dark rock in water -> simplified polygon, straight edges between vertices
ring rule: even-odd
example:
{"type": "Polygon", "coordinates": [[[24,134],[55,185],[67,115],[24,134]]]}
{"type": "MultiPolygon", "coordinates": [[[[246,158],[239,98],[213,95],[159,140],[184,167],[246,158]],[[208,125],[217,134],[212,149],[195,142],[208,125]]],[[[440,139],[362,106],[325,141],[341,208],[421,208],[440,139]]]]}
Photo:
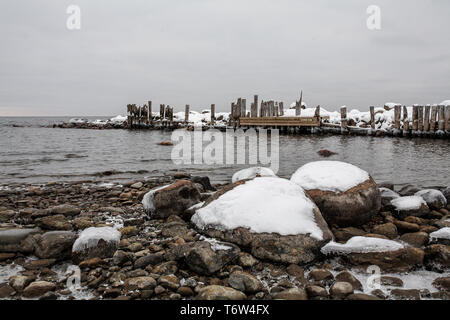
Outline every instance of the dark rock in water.
{"type": "Polygon", "coordinates": [[[306,190],[307,194],[312,198],[319,208],[325,220],[331,225],[335,224],[342,227],[362,225],[367,222],[380,211],[381,205],[381,199],[379,190],[374,180],[370,177],[368,180],[344,192],[337,192],[318,190],[306,190]]]}
{"type": "Polygon", "coordinates": [[[144,209],[154,217],[157,218],[166,218],[172,215],[182,215],[184,211],[195,204],[200,202],[201,194],[193,181],[185,180],[179,180],[174,183],[165,187],[151,191],[145,195],[143,201],[144,209]]]}
{"type": "Polygon", "coordinates": [[[220,243],[217,248],[205,241],[196,242],[186,255],[186,263],[190,269],[200,274],[211,275],[220,270],[226,265],[232,262],[238,258],[240,250],[238,247],[231,244],[226,244],[220,243]]]}
{"type": "Polygon", "coordinates": [[[159,142],[158,145],[165,146],[173,146],[173,143],[170,141],[161,141],[163,142],[159,142]]]}
{"type": "Polygon", "coordinates": [[[330,293],[333,299],[343,299],[354,292],[353,285],[347,282],[341,282],[337,281],[332,285],[330,289],[330,293]]]}
{"type": "Polygon", "coordinates": [[[390,190],[394,191],[394,186],[393,182],[380,182],[382,183],[378,183],[378,187],[381,189],[382,188],[390,189],[390,190]]]}
{"type": "Polygon", "coordinates": [[[17,292],[11,286],[6,283],[1,283],[0,286],[0,299],[3,299],[8,298],[14,295],[17,292]]]}
{"type": "Polygon", "coordinates": [[[17,228],[13,229],[4,230],[0,231],[0,252],[10,252],[14,253],[18,252],[23,253],[31,253],[34,251],[35,239],[33,235],[41,231],[39,229],[20,229],[17,228]]]}
{"type": "Polygon", "coordinates": [[[336,155],[337,153],[331,151],[326,149],[322,149],[324,150],[320,150],[317,152],[320,156],[325,157],[329,157],[333,155],[336,155]]]}
{"type": "Polygon", "coordinates": [[[77,236],[74,232],[66,231],[52,231],[46,233],[39,237],[39,239],[36,244],[35,251],[36,256],[42,259],[53,259],[62,260],[70,258],[73,243],[76,241],[77,236]]]}
{"type": "Polygon", "coordinates": [[[421,190],[421,189],[416,186],[412,185],[407,185],[403,187],[397,192],[402,196],[411,196],[415,194],[416,193],[421,190]]]}
{"type": "Polygon", "coordinates": [[[424,257],[424,251],[417,248],[409,248],[409,247],[394,251],[382,252],[352,253],[343,256],[344,260],[359,268],[365,268],[371,265],[378,265],[383,271],[400,272],[406,272],[411,270],[418,266],[423,265],[424,257]]]}
{"type": "Polygon", "coordinates": [[[205,190],[216,191],[216,187],[215,189],[210,183],[210,179],[208,177],[204,176],[203,177],[197,176],[193,176],[191,180],[195,183],[198,183],[202,185],[205,190]]]}
{"type": "Polygon", "coordinates": [[[450,266],[450,247],[442,244],[434,244],[426,247],[425,250],[425,256],[424,263],[426,267],[436,271],[441,272],[447,270],[450,266]]]}
{"type": "Polygon", "coordinates": [[[50,282],[44,281],[34,281],[36,282],[32,282],[29,286],[25,288],[23,292],[23,296],[27,298],[35,298],[41,296],[50,291],[54,291],[56,289],[56,285],[50,282]]]}
{"type": "Polygon", "coordinates": [[[72,225],[67,221],[64,215],[55,215],[53,216],[47,216],[40,218],[36,219],[35,222],[42,228],[48,230],[65,230],[67,231],[72,229],[72,225]]]}
{"type": "Polygon", "coordinates": [[[164,261],[164,254],[160,253],[156,253],[154,254],[150,254],[137,259],[134,264],[134,269],[144,268],[150,265],[154,266],[164,261]]]}

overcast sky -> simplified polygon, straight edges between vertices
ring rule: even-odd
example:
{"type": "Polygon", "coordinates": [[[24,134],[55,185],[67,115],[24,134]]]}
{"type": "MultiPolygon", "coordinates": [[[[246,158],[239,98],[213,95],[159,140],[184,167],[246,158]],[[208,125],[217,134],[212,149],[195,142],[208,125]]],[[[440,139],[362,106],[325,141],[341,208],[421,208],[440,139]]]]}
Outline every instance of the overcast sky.
{"type": "Polygon", "coordinates": [[[288,104],[299,98],[301,88],[308,106],[320,105],[330,110],[337,110],[341,105],[366,110],[371,105],[381,105],[388,101],[409,104],[437,103],[450,98],[450,0],[371,0],[276,0],[70,0],[1,0],[0,7],[0,116],[19,115],[111,115],[124,114],[127,103],[143,104],[150,99],[157,107],[161,102],[173,106],[177,112],[183,110],[186,103],[196,110],[206,109],[214,102],[218,111],[229,111],[231,102],[240,96],[251,100],[254,93],[263,99],[276,99],[288,104]],[[81,30],[71,31],[66,28],[67,8],[71,3],[81,7],[81,30]],[[371,31],[366,27],[367,7],[373,3],[381,8],[381,30],[371,31]]]}

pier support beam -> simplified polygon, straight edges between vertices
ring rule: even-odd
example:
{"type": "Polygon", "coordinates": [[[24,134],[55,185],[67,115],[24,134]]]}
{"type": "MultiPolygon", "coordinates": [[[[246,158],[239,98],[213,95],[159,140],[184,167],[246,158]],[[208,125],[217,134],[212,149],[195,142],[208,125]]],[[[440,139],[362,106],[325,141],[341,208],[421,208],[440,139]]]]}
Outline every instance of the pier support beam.
{"type": "Polygon", "coordinates": [[[430,126],[430,133],[431,131],[434,135],[436,128],[436,119],[438,110],[438,106],[437,105],[433,105],[431,108],[430,126]]]}
{"type": "Polygon", "coordinates": [[[215,123],[215,104],[211,104],[211,125],[214,125],[215,123]]]}
{"type": "Polygon", "coordinates": [[[394,108],[394,128],[393,132],[394,136],[396,136],[400,135],[401,131],[400,130],[400,124],[401,110],[401,106],[399,105],[395,105],[394,108]]]}
{"type": "Polygon", "coordinates": [[[190,107],[191,106],[187,105],[185,107],[185,117],[184,122],[187,123],[189,122],[189,119],[190,107]]]}
{"type": "Polygon", "coordinates": [[[424,123],[423,130],[426,135],[429,135],[430,125],[430,113],[431,107],[430,105],[426,105],[424,109],[424,123]]]}
{"type": "Polygon", "coordinates": [[[341,114],[341,132],[343,133],[347,133],[348,131],[348,126],[347,113],[347,109],[346,107],[342,107],[340,110],[341,114]]]}
{"type": "Polygon", "coordinates": [[[254,95],[254,101],[251,107],[251,117],[254,118],[252,117],[257,117],[258,115],[258,95],[254,95]]]}

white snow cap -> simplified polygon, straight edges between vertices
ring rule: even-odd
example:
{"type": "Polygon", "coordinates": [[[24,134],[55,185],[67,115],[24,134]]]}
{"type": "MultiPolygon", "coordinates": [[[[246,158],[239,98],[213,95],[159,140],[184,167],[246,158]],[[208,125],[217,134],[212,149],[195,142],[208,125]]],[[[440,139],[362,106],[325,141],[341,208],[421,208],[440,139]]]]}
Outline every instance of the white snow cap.
{"type": "Polygon", "coordinates": [[[323,240],[323,232],[316,223],[313,211],[315,205],[305,194],[302,188],[288,180],[276,177],[258,177],[240,185],[225,193],[218,198],[196,212],[192,217],[192,222],[200,228],[212,227],[221,230],[230,230],[240,227],[248,228],[252,233],[277,233],[281,235],[287,235],[310,234],[314,239],[323,240]]]}
{"type": "Polygon", "coordinates": [[[450,240],[450,227],[445,227],[431,233],[430,236],[431,239],[443,239],[450,240]]]}
{"type": "Polygon", "coordinates": [[[422,197],[418,196],[404,196],[406,197],[401,197],[391,200],[391,204],[398,210],[412,210],[419,209],[422,205],[426,205],[426,203],[422,197]]]}
{"type": "Polygon", "coordinates": [[[415,196],[419,196],[422,197],[424,201],[428,204],[432,203],[437,201],[437,202],[441,203],[445,206],[447,203],[447,201],[444,195],[441,191],[433,189],[424,189],[415,193],[415,196]]]}
{"type": "Polygon", "coordinates": [[[450,106],[450,100],[444,100],[446,101],[442,101],[439,105],[448,106],[450,106]]]}
{"type": "Polygon", "coordinates": [[[358,236],[351,238],[344,244],[337,243],[333,241],[330,242],[323,247],[322,246],[321,252],[324,254],[337,253],[335,254],[356,253],[383,252],[395,251],[404,248],[402,244],[395,241],[377,238],[358,236]]]}
{"type": "Polygon", "coordinates": [[[365,171],[351,164],[337,161],[318,161],[308,163],[298,169],[291,177],[291,181],[299,185],[303,188],[307,190],[319,189],[325,191],[344,192],[368,180],[370,175],[365,171]]]}
{"type": "Polygon", "coordinates": [[[255,178],[257,175],[263,177],[269,176],[276,177],[275,173],[269,168],[263,167],[251,167],[253,168],[249,168],[241,170],[232,175],[232,183],[234,183],[238,181],[255,178]]]}
{"type": "Polygon", "coordinates": [[[107,242],[113,242],[117,244],[121,243],[120,242],[121,234],[117,229],[110,227],[91,227],[82,231],[78,238],[73,245],[72,250],[74,252],[78,252],[90,248],[97,246],[100,239],[101,239],[107,242]]]}
{"type": "Polygon", "coordinates": [[[122,123],[127,120],[127,117],[125,116],[117,115],[117,116],[110,119],[111,122],[116,123],[122,123]]]}
{"type": "Polygon", "coordinates": [[[153,189],[152,189],[147,193],[144,196],[142,202],[143,206],[145,210],[151,213],[154,213],[155,209],[154,200],[154,196],[156,192],[168,186],[169,185],[165,185],[163,186],[157,187],[153,189]]]}

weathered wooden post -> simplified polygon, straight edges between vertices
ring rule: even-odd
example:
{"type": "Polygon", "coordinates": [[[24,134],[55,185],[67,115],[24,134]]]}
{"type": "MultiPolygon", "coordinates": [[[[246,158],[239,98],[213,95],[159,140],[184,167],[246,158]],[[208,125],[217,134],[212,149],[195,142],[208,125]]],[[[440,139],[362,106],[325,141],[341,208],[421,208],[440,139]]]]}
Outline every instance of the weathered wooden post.
{"type": "Polygon", "coordinates": [[[408,114],[407,107],[405,106],[403,106],[403,135],[407,135],[409,132],[409,125],[408,114]]]}
{"type": "Polygon", "coordinates": [[[370,119],[371,129],[374,130],[375,130],[375,115],[374,106],[370,106],[370,119]]]}
{"type": "Polygon", "coordinates": [[[444,131],[445,129],[445,115],[444,106],[438,106],[438,131],[444,131]]]}
{"type": "Polygon", "coordinates": [[[259,108],[259,117],[263,117],[263,105],[264,101],[262,100],[260,105],[259,108]]]}
{"type": "Polygon", "coordinates": [[[215,104],[211,104],[211,125],[214,125],[215,123],[215,104]]]}
{"type": "Polygon", "coordinates": [[[280,116],[284,116],[284,103],[281,101],[280,100],[279,105],[280,116]]]}
{"type": "Polygon", "coordinates": [[[141,127],[141,106],[138,106],[137,109],[138,126],[139,127],[141,127]]]}
{"type": "Polygon", "coordinates": [[[423,130],[423,126],[424,108],[423,106],[419,106],[418,109],[418,130],[420,134],[423,130]]]}
{"type": "Polygon", "coordinates": [[[242,117],[246,117],[247,112],[246,107],[246,99],[241,99],[241,112],[240,116],[242,117]]]}
{"type": "Polygon", "coordinates": [[[438,106],[437,105],[433,105],[431,108],[430,126],[430,132],[434,133],[436,129],[436,119],[438,110],[438,106]]]}
{"type": "Polygon", "coordinates": [[[402,106],[396,105],[394,107],[394,129],[400,130],[400,119],[401,107],[402,106]]]}
{"type": "Polygon", "coordinates": [[[190,106],[189,105],[185,105],[185,117],[184,122],[186,123],[190,122],[189,121],[190,106]]]}
{"type": "Polygon", "coordinates": [[[295,114],[296,116],[300,116],[301,114],[301,107],[300,103],[301,103],[300,101],[296,101],[295,110],[295,114]]]}
{"type": "Polygon", "coordinates": [[[413,106],[412,119],[412,130],[413,135],[417,134],[418,126],[418,106],[416,105],[413,106]]]}
{"type": "Polygon", "coordinates": [[[132,121],[131,114],[131,105],[129,104],[127,104],[127,124],[130,129],[132,125],[131,126],[132,121]]]}
{"type": "Polygon", "coordinates": [[[254,101],[252,105],[251,112],[251,117],[257,117],[258,115],[258,95],[254,95],[254,101]]]}
{"type": "Polygon", "coordinates": [[[160,104],[160,119],[162,122],[164,118],[165,106],[164,104],[160,104]]]}
{"type": "Polygon", "coordinates": [[[152,108],[152,101],[148,101],[148,114],[149,124],[152,125],[153,123],[152,108]]]}
{"type": "Polygon", "coordinates": [[[425,107],[424,116],[424,124],[423,131],[428,134],[430,129],[430,111],[431,107],[430,105],[426,105],[425,107]]]}
{"type": "Polygon", "coordinates": [[[347,108],[345,107],[341,107],[340,112],[341,110],[341,132],[343,132],[348,130],[347,117],[347,108]]]}
{"type": "Polygon", "coordinates": [[[450,106],[448,105],[446,106],[445,107],[445,127],[444,125],[445,130],[447,133],[450,132],[450,106]]]}
{"type": "Polygon", "coordinates": [[[278,102],[275,102],[275,116],[278,117],[279,115],[279,106],[278,102]]]}

